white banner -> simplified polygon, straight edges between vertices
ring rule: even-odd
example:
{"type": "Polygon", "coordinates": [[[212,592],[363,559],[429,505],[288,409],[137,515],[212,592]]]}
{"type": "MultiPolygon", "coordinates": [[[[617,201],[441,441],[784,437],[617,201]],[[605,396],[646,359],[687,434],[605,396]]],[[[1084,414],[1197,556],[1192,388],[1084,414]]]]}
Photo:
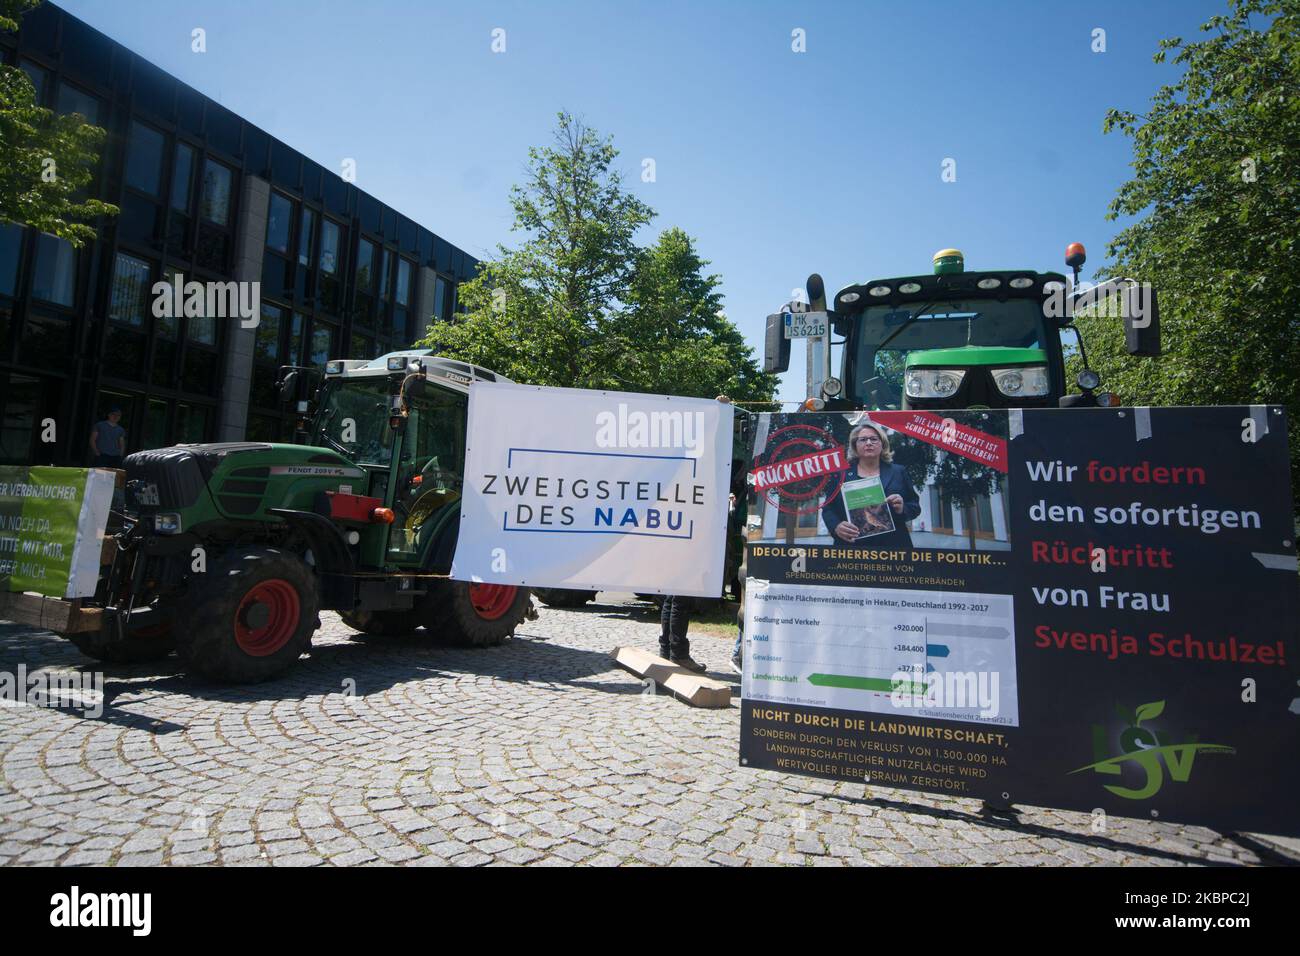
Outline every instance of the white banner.
{"type": "Polygon", "coordinates": [[[464,494],[459,535],[451,573],[452,578],[536,587],[626,591],[712,597],[722,593],[734,407],[711,400],[476,381],[470,388],[464,494]]]}

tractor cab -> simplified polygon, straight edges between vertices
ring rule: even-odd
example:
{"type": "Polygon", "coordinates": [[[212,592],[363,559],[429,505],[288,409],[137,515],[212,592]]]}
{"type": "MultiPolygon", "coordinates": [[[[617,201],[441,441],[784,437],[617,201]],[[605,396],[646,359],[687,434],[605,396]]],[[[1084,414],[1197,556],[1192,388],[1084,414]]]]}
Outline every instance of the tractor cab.
{"type": "MultiPolygon", "coordinates": [[[[1061,331],[1074,327],[1072,320],[1084,294],[1076,290],[1078,269],[1086,259],[1081,244],[1067,248],[1066,263],[1075,269],[1073,282],[1060,273],[1023,270],[966,271],[962,252],[947,248],[935,254],[932,274],[873,280],[843,288],[828,305],[819,276],[809,278],[810,305],[801,310],[824,310],[829,321],[819,324],[805,315],[798,324],[788,315],[769,316],[765,371],[785,371],[789,364],[789,338],[780,339],[780,327],[826,328],[825,339],[810,346],[809,385],[807,407],[829,409],[931,409],[1025,407],[1119,403],[1112,395],[1094,395],[1096,373],[1079,376],[1084,395],[1069,395],[1061,331]],[[831,374],[830,333],[841,335],[842,357],[839,375],[831,374]]],[[[1128,280],[1119,280],[1086,291],[1087,304],[1114,305],[1125,319],[1131,354],[1159,354],[1154,292],[1128,280]]],[[[1087,363],[1081,338],[1075,347],[1087,363]]]]}
{"type": "Polygon", "coordinates": [[[456,522],[466,444],[468,389],[473,381],[508,381],[494,372],[463,362],[434,356],[430,351],[406,350],[387,354],[372,360],[332,360],[327,363],[307,444],[329,449],[349,459],[365,476],[355,493],[379,501],[391,516],[385,533],[363,544],[363,563],[374,566],[426,564],[430,545],[439,532],[456,522]]]}

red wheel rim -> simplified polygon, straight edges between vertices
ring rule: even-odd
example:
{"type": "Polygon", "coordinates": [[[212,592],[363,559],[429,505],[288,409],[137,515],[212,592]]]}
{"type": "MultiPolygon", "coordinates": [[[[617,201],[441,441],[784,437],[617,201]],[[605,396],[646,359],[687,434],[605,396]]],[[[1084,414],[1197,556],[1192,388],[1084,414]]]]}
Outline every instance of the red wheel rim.
{"type": "Polygon", "coordinates": [[[471,603],[478,617],[485,620],[494,620],[503,616],[514,603],[518,589],[516,586],[499,585],[482,583],[475,583],[470,585],[469,594],[471,603]]]}
{"type": "Polygon", "coordinates": [[[300,616],[300,600],[296,589],[283,579],[271,579],[259,583],[244,596],[235,615],[234,629],[238,646],[250,656],[259,657],[271,655],[285,646],[297,629],[300,616]]]}

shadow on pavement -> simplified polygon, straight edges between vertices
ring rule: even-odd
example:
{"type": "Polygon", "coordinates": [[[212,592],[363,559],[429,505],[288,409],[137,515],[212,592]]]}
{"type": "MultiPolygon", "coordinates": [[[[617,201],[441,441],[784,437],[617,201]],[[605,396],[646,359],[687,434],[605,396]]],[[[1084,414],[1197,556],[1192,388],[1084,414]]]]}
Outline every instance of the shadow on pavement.
{"type": "MultiPolygon", "coordinates": [[[[1204,857],[1091,834],[1084,834],[1037,824],[1026,823],[990,815],[928,806],[880,797],[862,798],[839,794],[825,794],[806,790],[802,792],[833,800],[898,810],[905,813],[955,821],[1032,836],[1049,837],[1080,845],[1114,850],[1118,852],[1143,855],[1173,862],[1201,865],[1209,867],[1233,867],[1246,865],[1241,863],[1209,860],[1204,857]]],[[[1224,835],[1258,854],[1263,863],[1297,865],[1297,861],[1291,860],[1251,841],[1244,842],[1238,835],[1224,835]]]]}

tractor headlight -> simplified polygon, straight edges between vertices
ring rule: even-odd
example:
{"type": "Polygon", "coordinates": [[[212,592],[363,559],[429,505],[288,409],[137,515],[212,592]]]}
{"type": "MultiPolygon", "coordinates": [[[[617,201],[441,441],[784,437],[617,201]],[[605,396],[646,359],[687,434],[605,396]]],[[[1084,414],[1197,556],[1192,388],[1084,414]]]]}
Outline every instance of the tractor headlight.
{"type": "Polygon", "coordinates": [[[1028,366],[1015,368],[991,369],[990,372],[999,391],[1004,395],[1010,397],[1039,397],[1047,395],[1049,390],[1049,382],[1046,368],[1042,366],[1028,366]]]}
{"type": "Polygon", "coordinates": [[[388,358],[386,364],[388,372],[402,372],[407,370],[407,357],[403,356],[394,356],[388,358]]]}
{"type": "Polygon", "coordinates": [[[154,529],[156,533],[171,535],[182,533],[182,523],[181,516],[177,513],[159,513],[154,516],[154,529]]]}
{"type": "Polygon", "coordinates": [[[907,370],[905,377],[905,390],[908,397],[925,399],[950,397],[959,389],[965,374],[965,370],[955,369],[929,369],[921,368],[907,370]]]}
{"type": "Polygon", "coordinates": [[[331,360],[326,363],[325,368],[326,375],[335,375],[342,374],[344,370],[344,362],[341,360],[331,360]]]}

